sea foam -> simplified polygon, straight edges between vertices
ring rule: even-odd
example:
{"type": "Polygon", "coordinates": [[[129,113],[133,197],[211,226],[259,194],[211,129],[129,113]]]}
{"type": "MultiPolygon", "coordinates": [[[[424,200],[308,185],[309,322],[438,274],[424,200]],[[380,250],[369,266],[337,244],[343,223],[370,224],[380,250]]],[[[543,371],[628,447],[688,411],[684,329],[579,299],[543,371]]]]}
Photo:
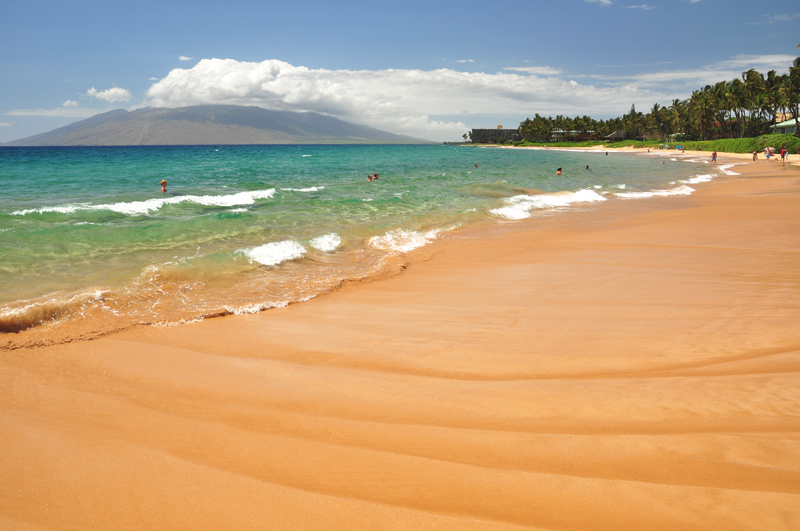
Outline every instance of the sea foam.
{"type": "Polygon", "coordinates": [[[383,250],[388,250],[400,252],[407,252],[423,246],[427,244],[438,236],[439,230],[432,230],[424,233],[415,231],[408,231],[401,229],[397,229],[388,232],[382,236],[376,236],[369,239],[368,242],[372,247],[383,250]]]}
{"type": "Polygon", "coordinates": [[[35,213],[55,212],[68,214],[81,210],[109,210],[128,215],[144,215],[160,209],[166,205],[176,204],[188,202],[208,206],[216,206],[229,207],[254,204],[256,200],[271,198],[277,191],[272,188],[267,190],[251,191],[225,195],[206,195],[200,196],[190,195],[161,198],[154,198],[142,201],[124,202],[94,205],[83,203],[71,204],[23,210],[12,212],[12,215],[24,215],[35,213]]]}
{"type": "Polygon", "coordinates": [[[712,180],[714,176],[712,175],[698,175],[686,180],[681,180],[680,183],[691,184],[696,184],[701,183],[708,182],[712,180]]]}
{"type": "Polygon", "coordinates": [[[286,261],[303,257],[306,253],[306,249],[298,242],[294,240],[287,240],[285,241],[268,243],[254,248],[237,250],[237,252],[245,255],[251,263],[255,261],[264,265],[274,266],[286,261]]]}
{"type": "Polygon", "coordinates": [[[736,172],[730,171],[730,167],[731,168],[737,164],[728,164],[726,165],[719,166],[719,170],[726,174],[727,175],[732,175],[730,176],[736,175],[740,175],[740,174],[736,172]]]}
{"type": "Polygon", "coordinates": [[[499,217],[511,220],[523,219],[530,216],[529,212],[534,209],[541,209],[563,207],[576,203],[597,202],[607,200],[603,196],[589,189],[586,189],[575,192],[558,192],[550,194],[530,195],[519,195],[506,199],[507,206],[491,210],[490,212],[499,217]]]}
{"type": "Polygon", "coordinates": [[[622,199],[641,199],[645,198],[658,197],[682,195],[691,195],[696,190],[686,185],[682,185],[675,188],[664,190],[655,190],[647,192],[633,192],[615,193],[616,196],[622,199]]]}
{"type": "Polygon", "coordinates": [[[331,252],[336,250],[341,245],[342,241],[340,237],[335,233],[330,233],[318,237],[311,240],[309,243],[312,247],[324,252],[331,252]]]}

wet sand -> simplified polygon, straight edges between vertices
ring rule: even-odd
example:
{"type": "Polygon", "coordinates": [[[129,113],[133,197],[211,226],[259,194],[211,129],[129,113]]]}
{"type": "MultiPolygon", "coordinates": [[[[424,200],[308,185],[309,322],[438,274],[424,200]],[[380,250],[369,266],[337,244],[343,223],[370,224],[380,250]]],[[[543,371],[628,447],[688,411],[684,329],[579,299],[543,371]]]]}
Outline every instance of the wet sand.
{"type": "Polygon", "coordinates": [[[169,328],[141,327],[95,340],[3,352],[0,358],[0,529],[519,529],[588,530],[799,529],[800,520],[800,171],[771,163],[736,166],[743,174],[696,185],[694,196],[606,202],[567,212],[541,213],[525,221],[453,233],[411,256],[407,271],[387,280],[353,285],[306,303],[247,317],[233,316],[169,328]]]}

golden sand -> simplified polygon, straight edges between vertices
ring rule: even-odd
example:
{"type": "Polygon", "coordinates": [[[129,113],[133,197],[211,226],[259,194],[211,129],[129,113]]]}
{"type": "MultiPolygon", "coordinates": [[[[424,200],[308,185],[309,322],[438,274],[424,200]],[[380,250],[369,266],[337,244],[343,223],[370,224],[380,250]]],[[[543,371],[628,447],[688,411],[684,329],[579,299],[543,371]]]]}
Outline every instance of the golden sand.
{"type": "Polygon", "coordinates": [[[143,327],[91,341],[6,352],[0,358],[0,529],[40,530],[119,529],[322,529],[783,530],[800,529],[800,172],[774,162],[735,167],[746,173],[698,185],[693,196],[598,203],[584,209],[537,215],[527,221],[458,232],[414,255],[405,273],[386,280],[349,286],[319,299],[253,316],[220,318],[171,328],[143,327]]]}

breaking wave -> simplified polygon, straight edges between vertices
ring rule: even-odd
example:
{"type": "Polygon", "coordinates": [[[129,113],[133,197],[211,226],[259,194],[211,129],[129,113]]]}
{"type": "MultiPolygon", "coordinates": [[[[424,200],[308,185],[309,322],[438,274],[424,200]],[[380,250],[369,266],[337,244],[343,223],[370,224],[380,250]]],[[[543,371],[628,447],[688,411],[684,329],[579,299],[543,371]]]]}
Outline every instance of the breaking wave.
{"type": "Polygon", "coordinates": [[[691,195],[695,190],[687,185],[682,185],[675,188],[664,190],[656,190],[645,192],[633,192],[615,193],[616,196],[622,199],[639,199],[655,197],[659,197],[683,195],[691,195]]]}
{"type": "Polygon", "coordinates": [[[498,208],[490,211],[493,214],[499,217],[511,220],[523,219],[530,216],[530,211],[534,209],[540,209],[565,207],[575,203],[598,202],[607,200],[603,196],[589,189],[585,189],[575,192],[558,192],[550,194],[531,195],[519,195],[507,199],[508,206],[498,208]]]}
{"type": "Polygon", "coordinates": [[[298,242],[294,240],[287,240],[285,241],[268,243],[254,248],[237,250],[237,252],[245,255],[251,263],[256,262],[266,265],[271,266],[277,265],[283,262],[303,257],[306,253],[306,249],[298,242]]]}
{"type": "Polygon", "coordinates": [[[155,198],[142,201],[124,202],[94,205],[83,203],[70,204],[15,211],[11,214],[21,216],[36,213],[56,212],[57,213],[70,214],[77,211],[108,210],[127,215],[145,215],[158,210],[164,206],[185,203],[193,203],[208,206],[214,206],[229,207],[254,204],[258,199],[268,199],[274,196],[276,190],[272,188],[267,190],[253,191],[224,195],[207,195],[199,196],[193,195],[177,196],[162,198],[155,198]]]}
{"type": "Polygon", "coordinates": [[[388,232],[382,236],[376,236],[369,239],[368,244],[377,249],[393,251],[405,253],[428,244],[438,237],[439,230],[433,230],[426,232],[408,231],[401,229],[397,229],[388,232]]]}

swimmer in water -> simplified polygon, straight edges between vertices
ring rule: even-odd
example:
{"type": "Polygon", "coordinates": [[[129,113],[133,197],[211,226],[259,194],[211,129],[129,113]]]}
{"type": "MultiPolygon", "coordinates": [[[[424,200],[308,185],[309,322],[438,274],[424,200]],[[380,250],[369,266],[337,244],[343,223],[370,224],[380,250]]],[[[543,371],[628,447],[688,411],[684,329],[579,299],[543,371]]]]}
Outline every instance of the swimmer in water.
{"type": "Polygon", "coordinates": [[[368,179],[368,181],[373,181],[374,179],[373,175],[371,174],[369,174],[368,179]]]}
{"type": "Polygon", "coordinates": [[[558,168],[556,174],[558,176],[560,176],[562,173],[562,168],[558,168]]]}
{"type": "Polygon", "coordinates": [[[586,168],[584,169],[589,170],[590,169],[589,165],[586,165],[586,168]]]}
{"type": "Polygon", "coordinates": [[[478,167],[478,163],[476,163],[475,166],[476,170],[478,167]]]}
{"type": "Polygon", "coordinates": [[[378,178],[379,174],[377,172],[375,173],[374,174],[373,180],[378,180],[378,178]]]}
{"type": "Polygon", "coordinates": [[[165,180],[161,180],[160,185],[161,183],[161,192],[163,193],[167,192],[167,181],[165,180]]]}

